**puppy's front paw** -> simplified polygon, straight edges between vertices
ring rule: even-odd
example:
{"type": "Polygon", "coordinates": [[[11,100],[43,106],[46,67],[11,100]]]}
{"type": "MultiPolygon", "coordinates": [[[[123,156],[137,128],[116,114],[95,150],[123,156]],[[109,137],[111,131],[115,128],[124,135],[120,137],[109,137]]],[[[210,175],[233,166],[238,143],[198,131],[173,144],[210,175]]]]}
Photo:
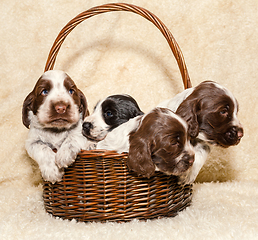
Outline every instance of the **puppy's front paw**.
{"type": "Polygon", "coordinates": [[[178,183],[179,185],[183,185],[192,184],[195,180],[196,176],[191,173],[193,172],[189,171],[186,171],[188,172],[181,174],[183,175],[178,176],[178,183]]]}
{"type": "Polygon", "coordinates": [[[59,149],[59,150],[56,154],[55,161],[56,165],[60,168],[66,168],[74,162],[78,153],[77,151],[74,151],[70,149],[59,149]]]}
{"type": "Polygon", "coordinates": [[[64,172],[63,170],[58,168],[55,163],[53,164],[51,165],[53,166],[49,166],[43,167],[40,169],[41,171],[42,176],[45,181],[48,181],[52,183],[53,185],[56,181],[57,182],[61,181],[63,176],[64,172]]]}
{"type": "Polygon", "coordinates": [[[85,150],[92,150],[96,149],[97,145],[97,142],[93,141],[89,141],[85,150]]]}

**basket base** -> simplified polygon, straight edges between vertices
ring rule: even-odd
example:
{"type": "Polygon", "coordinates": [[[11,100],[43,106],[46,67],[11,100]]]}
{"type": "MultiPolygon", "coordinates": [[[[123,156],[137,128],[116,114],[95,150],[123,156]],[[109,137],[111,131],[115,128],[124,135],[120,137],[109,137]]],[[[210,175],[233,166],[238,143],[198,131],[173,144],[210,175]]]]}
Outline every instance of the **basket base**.
{"type": "Polygon", "coordinates": [[[74,164],[66,169],[65,174],[62,181],[54,184],[45,181],[43,189],[43,197],[46,211],[56,217],[84,222],[92,221],[99,222],[111,221],[124,222],[135,219],[144,220],[165,217],[173,217],[188,206],[189,206],[192,198],[192,185],[186,185],[182,186],[177,184],[177,177],[173,176],[168,176],[158,171],[154,176],[149,179],[138,177],[133,173],[128,171],[126,164],[127,154],[120,155],[113,152],[100,153],[99,156],[86,154],[83,151],[78,157],[74,164]]]}

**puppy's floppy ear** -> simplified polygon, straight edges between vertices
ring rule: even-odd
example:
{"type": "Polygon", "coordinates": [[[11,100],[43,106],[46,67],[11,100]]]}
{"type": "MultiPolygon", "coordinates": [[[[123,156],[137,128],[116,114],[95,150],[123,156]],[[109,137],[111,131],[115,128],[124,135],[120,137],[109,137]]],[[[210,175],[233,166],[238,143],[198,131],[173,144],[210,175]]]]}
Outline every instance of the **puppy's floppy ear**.
{"type": "Polygon", "coordinates": [[[22,120],[24,125],[28,128],[29,128],[30,122],[29,115],[29,111],[32,111],[33,105],[34,96],[34,92],[31,92],[25,99],[23,104],[22,113],[22,120]]]}
{"type": "Polygon", "coordinates": [[[130,136],[129,141],[130,144],[128,156],[127,165],[129,169],[135,172],[139,175],[149,178],[154,175],[155,171],[155,166],[152,160],[150,147],[148,142],[136,133],[132,133],[130,136]]]}
{"type": "Polygon", "coordinates": [[[89,115],[89,109],[88,111],[87,101],[85,96],[82,91],[78,89],[78,93],[80,100],[79,112],[82,113],[82,119],[83,119],[87,116],[89,115]]]}
{"type": "Polygon", "coordinates": [[[199,104],[197,100],[192,100],[186,99],[181,103],[176,112],[176,114],[178,114],[180,116],[187,122],[188,126],[188,132],[191,138],[196,138],[198,135],[199,131],[199,127],[198,118],[197,116],[199,108],[199,104]]]}

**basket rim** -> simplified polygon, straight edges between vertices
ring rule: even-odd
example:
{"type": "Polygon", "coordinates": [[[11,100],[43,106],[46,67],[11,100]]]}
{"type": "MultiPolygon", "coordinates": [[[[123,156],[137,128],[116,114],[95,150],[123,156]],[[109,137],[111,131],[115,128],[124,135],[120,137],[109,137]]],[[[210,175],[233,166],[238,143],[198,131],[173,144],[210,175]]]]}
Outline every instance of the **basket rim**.
{"type": "Polygon", "coordinates": [[[125,152],[123,153],[119,153],[114,150],[98,149],[94,149],[92,150],[81,150],[78,154],[79,158],[80,157],[95,158],[97,156],[101,156],[103,159],[113,157],[111,158],[121,157],[125,157],[125,159],[128,155],[129,154],[125,152]]]}

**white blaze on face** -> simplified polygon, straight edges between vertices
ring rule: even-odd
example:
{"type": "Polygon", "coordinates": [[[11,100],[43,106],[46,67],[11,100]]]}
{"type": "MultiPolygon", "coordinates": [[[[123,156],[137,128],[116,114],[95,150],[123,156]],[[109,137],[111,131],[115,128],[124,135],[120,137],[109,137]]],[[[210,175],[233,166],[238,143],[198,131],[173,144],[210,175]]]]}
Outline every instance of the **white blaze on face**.
{"type": "Polygon", "coordinates": [[[45,72],[42,76],[42,81],[49,81],[50,89],[47,89],[45,93],[46,95],[45,99],[41,106],[39,107],[37,115],[39,122],[44,125],[51,127],[51,121],[50,123],[51,116],[51,112],[57,103],[62,103],[67,107],[66,111],[69,111],[69,122],[63,126],[59,127],[69,127],[78,121],[80,117],[79,111],[79,107],[75,103],[73,98],[69,92],[70,89],[67,89],[64,84],[66,80],[69,81],[68,77],[63,71],[51,70],[52,71],[45,72]]]}
{"type": "Polygon", "coordinates": [[[102,103],[107,99],[104,99],[98,103],[95,108],[93,113],[89,116],[84,119],[84,122],[90,123],[92,128],[89,131],[90,136],[99,141],[104,139],[106,136],[110,127],[105,121],[103,116],[102,105],[102,103]]]}
{"type": "Polygon", "coordinates": [[[238,110],[238,103],[236,99],[232,93],[226,88],[225,87],[218,84],[214,82],[213,84],[218,88],[222,89],[225,93],[227,95],[231,98],[234,105],[234,109],[232,117],[232,125],[236,126],[240,128],[242,128],[242,125],[239,120],[237,116],[238,110]]]}
{"type": "Polygon", "coordinates": [[[188,131],[188,126],[185,120],[184,120],[176,114],[172,112],[171,111],[171,116],[178,120],[183,127],[184,127],[186,135],[185,140],[184,148],[182,152],[178,157],[177,160],[179,161],[183,158],[185,154],[187,154],[191,156],[194,156],[195,154],[194,149],[191,143],[190,144],[190,139],[187,135],[188,131]]]}

